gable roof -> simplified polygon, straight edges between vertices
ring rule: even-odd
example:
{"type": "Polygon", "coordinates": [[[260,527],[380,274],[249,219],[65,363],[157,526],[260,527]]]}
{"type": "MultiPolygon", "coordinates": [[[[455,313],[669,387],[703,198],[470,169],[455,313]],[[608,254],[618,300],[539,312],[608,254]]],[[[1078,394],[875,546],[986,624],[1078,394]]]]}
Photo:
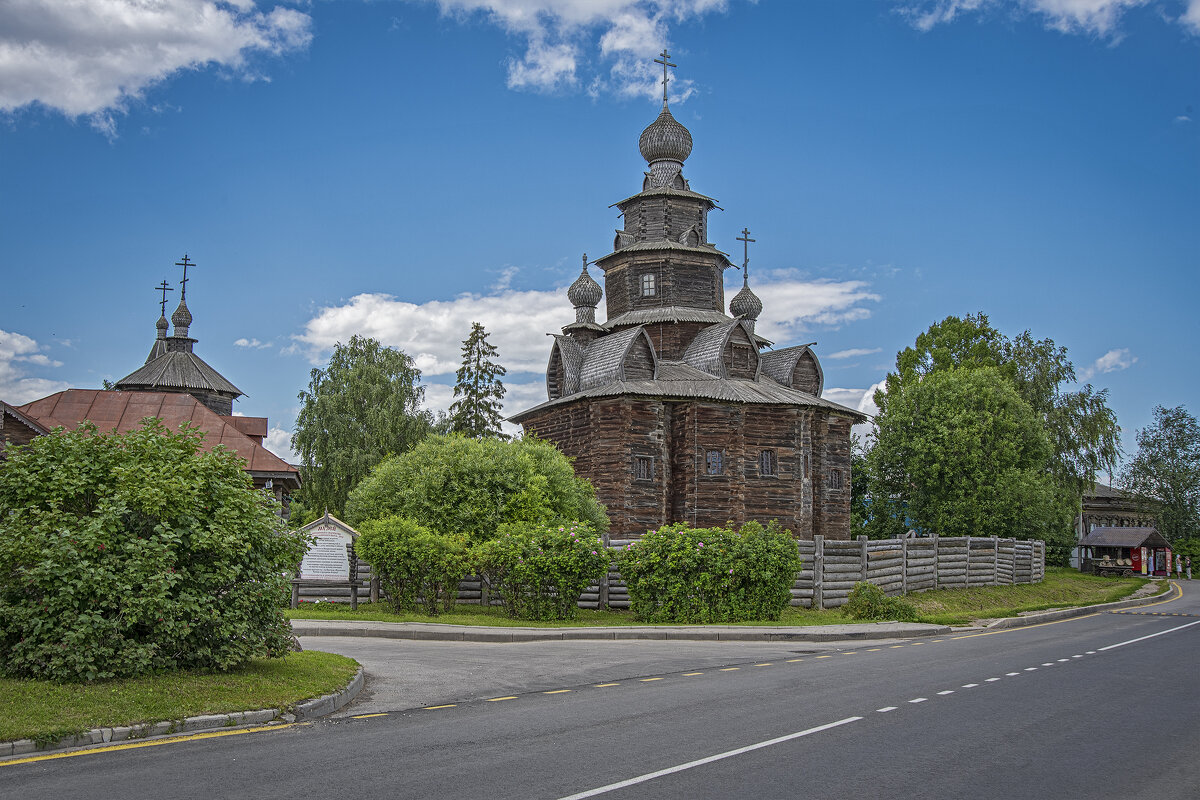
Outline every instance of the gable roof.
{"type": "Polygon", "coordinates": [[[753,342],[753,333],[746,322],[740,319],[732,319],[710,326],[700,331],[686,349],[683,355],[683,361],[711,375],[724,377],[727,373],[723,358],[725,346],[729,341],[735,329],[741,327],[749,339],[753,342]]]}
{"type": "Polygon", "coordinates": [[[203,450],[210,450],[220,445],[233,452],[245,462],[247,471],[298,480],[298,471],[241,431],[232,418],[218,415],[188,394],[157,392],[69,389],[26,404],[17,409],[48,430],[57,427],[73,429],[88,419],[101,431],[123,433],[139,428],[141,420],[147,417],[157,417],[173,431],[186,421],[204,432],[203,450]]]}
{"type": "Polygon", "coordinates": [[[1098,527],[1089,532],[1080,542],[1081,546],[1137,547],[1165,548],[1170,546],[1168,541],[1154,528],[1144,527],[1098,527]]]}
{"type": "MultiPolygon", "coordinates": [[[[585,390],[624,379],[624,362],[630,349],[638,338],[647,336],[643,328],[637,327],[617,332],[595,340],[583,352],[583,359],[580,371],[579,388],[585,390]]],[[[647,337],[647,344],[653,354],[653,348],[647,337]]]]}
{"type": "MultiPolygon", "coordinates": [[[[12,406],[6,402],[0,401],[0,414],[7,418],[17,422],[32,431],[38,435],[43,435],[49,433],[49,428],[45,427],[35,419],[29,416],[16,407],[12,406]]],[[[5,426],[0,423],[0,430],[5,426]]]]}

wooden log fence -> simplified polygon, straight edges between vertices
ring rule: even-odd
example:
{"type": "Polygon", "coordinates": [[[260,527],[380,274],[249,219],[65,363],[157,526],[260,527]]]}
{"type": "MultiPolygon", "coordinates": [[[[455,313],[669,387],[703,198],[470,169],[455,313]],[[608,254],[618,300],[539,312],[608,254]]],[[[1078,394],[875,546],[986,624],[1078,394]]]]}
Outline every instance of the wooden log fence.
{"type": "MultiPolygon", "coordinates": [[[[1022,541],[992,537],[920,538],[915,539],[830,541],[819,535],[812,540],[796,543],[803,563],[790,590],[791,606],[829,608],[844,605],[855,583],[866,581],[879,586],[889,597],[938,588],[959,588],[1041,582],[1045,575],[1045,543],[1040,541],[1022,541]]],[[[353,602],[356,594],[376,602],[382,596],[377,579],[366,562],[358,562],[354,589],[345,582],[325,585],[302,583],[294,589],[294,601],[353,602]]],[[[607,573],[583,592],[577,606],[587,609],[629,609],[629,593],[613,561],[607,573]]],[[[472,575],[459,584],[459,603],[499,605],[501,600],[491,596],[483,579],[472,575]]],[[[611,549],[622,549],[631,541],[606,539],[605,544],[611,549]]]]}

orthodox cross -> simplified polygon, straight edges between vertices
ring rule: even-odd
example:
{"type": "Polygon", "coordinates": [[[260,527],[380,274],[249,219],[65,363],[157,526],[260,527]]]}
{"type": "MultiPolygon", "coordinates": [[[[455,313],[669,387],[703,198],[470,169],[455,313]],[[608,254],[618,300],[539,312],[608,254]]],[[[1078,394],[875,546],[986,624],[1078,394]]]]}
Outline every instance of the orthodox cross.
{"type": "Polygon", "coordinates": [[[677,67],[677,65],[669,62],[669,55],[665,47],[659,58],[654,59],[654,63],[658,63],[663,65],[663,97],[664,107],[667,103],[667,85],[669,80],[668,73],[668,67],[677,67]]]}
{"type": "Polygon", "coordinates": [[[184,302],[186,293],[186,284],[189,279],[187,277],[187,268],[190,266],[196,266],[195,262],[190,262],[187,254],[186,253],[181,262],[176,262],[175,265],[184,267],[183,276],[181,283],[182,288],[181,293],[181,302],[184,302]]]}
{"type": "Polygon", "coordinates": [[[744,286],[748,285],[748,266],[749,262],[748,253],[748,244],[757,240],[749,237],[749,232],[748,228],[744,228],[741,236],[736,239],[744,243],[744,257],[743,268],[744,286]]]}
{"type": "Polygon", "coordinates": [[[166,292],[173,291],[173,288],[169,287],[168,283],[165,279],[162,283],[154,288],[162,293],[162,297],[160,303],[160,315],[165,317],[166,292]]]}

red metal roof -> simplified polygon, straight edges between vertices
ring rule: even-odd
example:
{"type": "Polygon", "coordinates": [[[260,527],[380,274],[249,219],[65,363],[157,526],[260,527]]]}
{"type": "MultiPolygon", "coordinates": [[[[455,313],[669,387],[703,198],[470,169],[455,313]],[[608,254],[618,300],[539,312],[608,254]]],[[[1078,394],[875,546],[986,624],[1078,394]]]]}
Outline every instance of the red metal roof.
{"type": "Polygon", "coordinates": [[[244,459],[248,472],[287,473],[298,478],[298,470],[285,462],[242,431],[247,428],[256,431],[260,426],[266,434],[266,418],[220,416],[188,394],[133,391],[114,391],[79,389],[71,389],[16,407],[23,413],[47,428],[62,427],[73,430],[86,420],[91,420],[103,432],[114,431],[122,433],[137,429],[145,417],[158,417],[169,429],[176,430],[183,422],[188,422],[205,433],[203,448],[208,451],[220,444],[244,459]]]}

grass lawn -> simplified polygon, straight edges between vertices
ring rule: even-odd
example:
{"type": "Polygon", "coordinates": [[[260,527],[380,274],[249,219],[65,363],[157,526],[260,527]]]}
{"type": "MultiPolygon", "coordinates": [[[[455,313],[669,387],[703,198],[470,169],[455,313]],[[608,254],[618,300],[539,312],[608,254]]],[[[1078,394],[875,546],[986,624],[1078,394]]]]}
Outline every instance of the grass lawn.
{"type": "Polygon", "coordinates": [[[149,677],[80,684],[60,684],[43,681],[0,678],[0,741],[29,738],[41,741],[52,741],[93,728],[125,726],[179,719],[190,716],[293,706],[298,702],[345,688],[359,667],[352,658],[308,650],[277,659],[257,659],[237,670],[220,673],[181,672],[149,677]]]}
{"type": "MultiPolygon", "coordinates": [[[[904,598],[918,608],[922,622],[952,625],[967,625],[974,619],[1014,616],[1021,612],[1109,602],[1125,598],[1147,582],[1141,578],[1100,578],[1064,568],[1048,568],[1045,580],[1039,584],[940,590],[913,594],[904,598]]],[[[576,620],[542,622],[510,619],[499,607],[483,608],[477,605],[460,604],[450,611],[434,616],[411,613],[396,613],[388,603],[362,603],[355,612],[346,604],[324,603],[306,603],[286,613],[290,619],[337,620],[434,623],[498,627],[518,626],[544,628],[642,625],[630,612],[580,610],[576,620]]],[[[859,621],[845,617],[838,609],[818,611],[795,607],[786,609],[779,621],[741,623],[756,626],[801,626],[843,624],[859,621]]]]}
{"type": "Polygon", "coordinates": [[[912,594],[904,598],[917,608],[923,622],[951,625],[969,625],[971,620],[1016,616],[1022,612],[1114,602],[1125,598],[1147,583],[1147,579],[1137,577],[1113,578],[1083,574],[1073,569],[1048,567],[1044,581],[1038,584],[1022,585],[989,586],[967,589],[939,590],[912,594]]]}

